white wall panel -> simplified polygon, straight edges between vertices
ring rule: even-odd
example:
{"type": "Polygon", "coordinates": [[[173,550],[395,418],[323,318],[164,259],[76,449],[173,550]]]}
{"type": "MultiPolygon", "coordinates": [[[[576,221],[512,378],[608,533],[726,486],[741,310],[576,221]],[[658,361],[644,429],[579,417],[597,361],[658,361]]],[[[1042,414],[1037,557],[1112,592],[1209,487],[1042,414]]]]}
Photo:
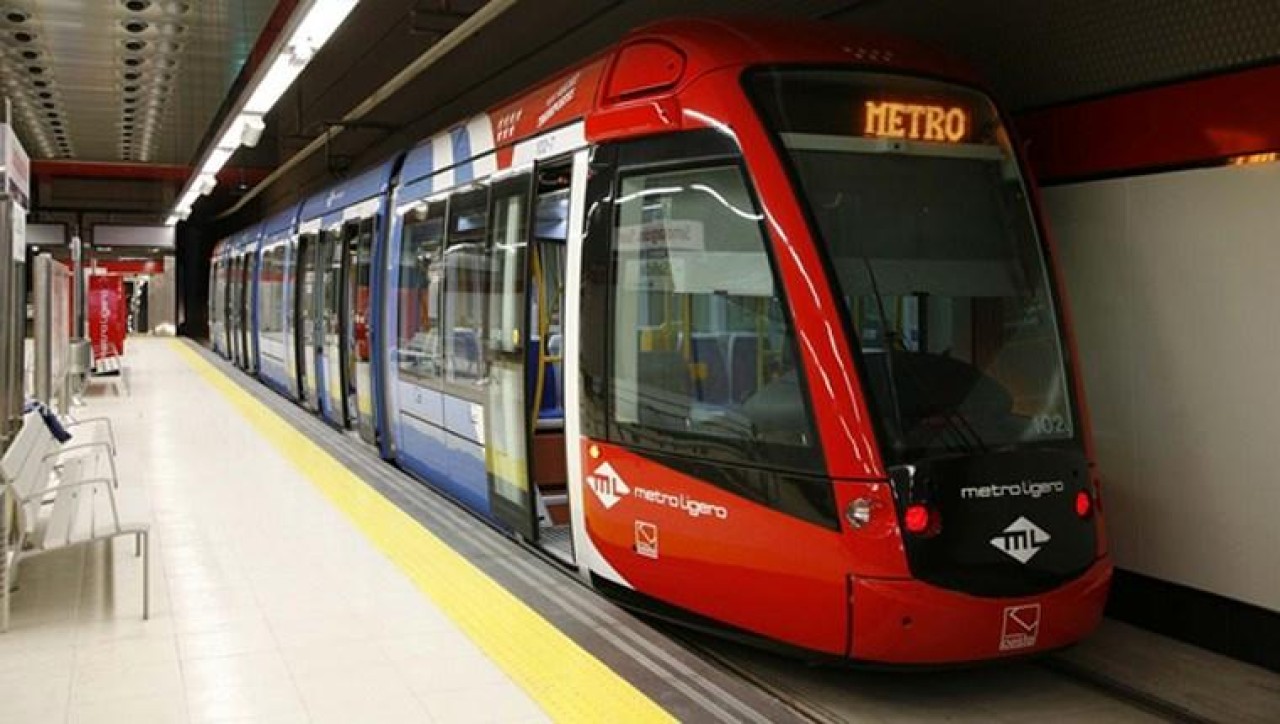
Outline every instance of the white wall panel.
{"type": "Polygon", "coordinates": [[[1280,164],[1217,168],[1056,187],[1045,192],[1050,222],[1061,247],[1103,477],[1113,554],[1123,568],[1280,611],[1280,344],[1280,164]]]}

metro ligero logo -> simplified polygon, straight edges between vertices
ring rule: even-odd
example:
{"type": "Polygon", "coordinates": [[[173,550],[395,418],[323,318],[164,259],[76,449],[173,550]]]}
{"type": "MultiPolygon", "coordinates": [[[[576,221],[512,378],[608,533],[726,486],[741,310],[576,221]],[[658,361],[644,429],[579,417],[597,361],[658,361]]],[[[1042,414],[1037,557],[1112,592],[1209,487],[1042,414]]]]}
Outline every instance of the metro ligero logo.
{"type": "Polygon", "coordinates": [[[630,487],[625,483],[612,466],[608,462],[604,462],[596,468],[594,472],[586,478],[588,485],[605,508],[612,509],[623,497],[628,495],[631,491],[630,487]]]}
{"type": "Polygon", "coordinates": [[[1020,517],[990,540],[991,545],[1023,564],[1027,563],[1051,540],[1051,536],[1045,531],[1025,517],[1020,517]]]}
{"type": "Polygon", "coordinates": [[[709,518],[721,520],[728,520],[730,512],[726,506],[698,499],[686,494],[629,485],[608,462],[603,462],[586,479],[588,487],[592,490],[606,510],[610,510],[625,497],[630,497],[641,503],[670,508],[681,511],[690,517],[696,519],[709,518]]]}

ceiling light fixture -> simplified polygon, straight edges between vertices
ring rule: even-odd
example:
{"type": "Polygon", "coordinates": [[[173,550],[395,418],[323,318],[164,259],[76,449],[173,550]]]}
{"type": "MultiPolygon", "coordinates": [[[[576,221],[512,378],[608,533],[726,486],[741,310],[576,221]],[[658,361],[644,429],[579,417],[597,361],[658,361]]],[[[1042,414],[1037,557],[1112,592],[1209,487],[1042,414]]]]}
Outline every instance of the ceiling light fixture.
{"type": "Polygon", "coordinates": [[[342,24],[360,0],[303,0],[290,18],[289,24],[276,40],[266,62],[258,68],[232,112],[227,115],[216,144],[204,152],[199,167],[199,173],[188,180],[178,202],[165,224],[171,225],[186,219],[199,196],[209,192],[217,182],[216,175],[241,145],[252,147],[256,145],[265,129],[263,118],[290,87],[310,61],[342,24]],[[198,193],[207,184],[208,190],[198,193]]]}

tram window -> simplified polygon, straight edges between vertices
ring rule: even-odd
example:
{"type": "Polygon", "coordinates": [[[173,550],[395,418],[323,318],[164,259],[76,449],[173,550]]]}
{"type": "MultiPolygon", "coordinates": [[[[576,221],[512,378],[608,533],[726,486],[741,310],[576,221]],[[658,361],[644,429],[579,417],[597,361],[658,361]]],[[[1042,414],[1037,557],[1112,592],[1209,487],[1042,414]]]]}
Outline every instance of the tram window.
{"type": "Polygon", "coordinates": [[[754,463],[788,469],[812,470],[821,464],[797,365],[791,326],[767,254],[762,219],[737,165],[659,172],[624,177],[619,194],[614,269],[612,411],[615,433],[625,442],[663,452],[754,463]]]}
{"type": "Polygon", "coordinates": [[[442,201],[429,204],[424,203],[408,212],[404,219],[399,272],[399,287],[398,362],[402,373],[426,380],[438,380],[441,374],[443,359],[440,331],[444,271],[443,260],[446,203],[442,201]]]}
{"type": "Polygon", "coordinates": [[[492,349],[504,352],[519,352],[525,343],[520,337],[524,324],[520,317],[524,309],[526,234],[529,187],[528,175],[503,182],[496,186],[493,193],[490,254],[488,265],[490,271],[488,331],[487,338],[492,349]]]}
{"type": "Polygon", "coordinates": [[[547,353],[552,356],[560,355],[561,323],[566,258],[564,243],[567,239],[569,202],[568,188],[540,195],[536,206],[534,233],[541,245],[539,249],[541,277],[547,288],[545,294],[533,296],[534,304],[533,319],[539,320],[539,329],[545,324],[549,336],[547,353]],[[545,320],[540,316],[542,312],[537,308],[539,300],[546,303],[545,320]]]}
{"type": "Polygon", "coordinates": [[[259,274],[259,328],[262,335],[269,339],[275,339],[283,330],[284,279],[285,269],[284,254],[286,249],[282,243],[263,251],[261,267],[259,274]]]}
{"type": "Polygon", "coordinates": [[[444,328],[447,332],[444,341],[447,380],[462,385],[461,390],[466,391],[475,383],[484,379],[486,371],[481,342],[483,333],[487,298],[490,287],[490,262],[485,248],[488,225],[488,188],[480,188],[456,194],[450,198],[447,244],[444,255],[444,328]]]}

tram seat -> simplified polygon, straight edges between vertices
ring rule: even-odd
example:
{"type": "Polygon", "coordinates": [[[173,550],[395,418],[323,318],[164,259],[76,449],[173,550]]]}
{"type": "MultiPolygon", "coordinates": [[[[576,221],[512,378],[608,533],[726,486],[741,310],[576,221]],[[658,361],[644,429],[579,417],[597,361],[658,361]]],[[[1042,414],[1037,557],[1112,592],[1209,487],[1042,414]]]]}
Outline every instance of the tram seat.
{"type": "Polygon", "coordinates": [[[721,344],[720,335],[715,333],[699,333],[693,335],[689,358],[694,366],[693,375],[698,402],[711,405],[724,405],[730,403],[730,388],[728,370],[721,344]]]}
{"type": "Polygon", "coordinates": [[[756,392],[759,383],[757,363],[759,351],[759,338],[757,334],[737,333],[731,335],[728,340],[731,398],[733,403],[740,404],[756,392]]]}
{"type": "MultiPolygon", "coordinates": [[[[561,382],[561,362],[552,362],[547,365],[544,375],[541,396],[538,402],[538,428],[542,429],[563,427],[563,392],[561,382]]],[[[534,338],[528,347],[526,369],[528,394],[533,395],[537,381],[537,366],[539,362],[540,340],[534,338]]],[[[552,338],[552,344],[556,339],[552,338]]]]}

